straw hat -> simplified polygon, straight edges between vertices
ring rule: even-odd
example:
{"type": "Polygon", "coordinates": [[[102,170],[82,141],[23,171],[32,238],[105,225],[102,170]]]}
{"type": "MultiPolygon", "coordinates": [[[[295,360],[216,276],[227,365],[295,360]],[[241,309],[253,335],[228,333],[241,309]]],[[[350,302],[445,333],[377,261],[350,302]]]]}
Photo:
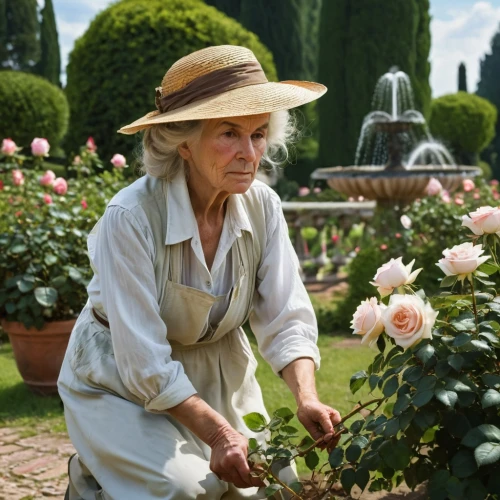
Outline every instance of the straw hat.
{"type": "Polygon", "coordinates": [[[259,114],[293,108],[317,99],[327,91],[326,87],[317,83],[301,81],[268,82],[262,68],[251,50],[239,46],[224,45],[205,48],[187,55],[173,64],[163,78],[161,86],[156,89],[156,100],[157,110],[149,113],[132,123],[121,128],[118,132],[125,134],[132,134],[156,124],[188,120],[205,119],[259,114]]]}

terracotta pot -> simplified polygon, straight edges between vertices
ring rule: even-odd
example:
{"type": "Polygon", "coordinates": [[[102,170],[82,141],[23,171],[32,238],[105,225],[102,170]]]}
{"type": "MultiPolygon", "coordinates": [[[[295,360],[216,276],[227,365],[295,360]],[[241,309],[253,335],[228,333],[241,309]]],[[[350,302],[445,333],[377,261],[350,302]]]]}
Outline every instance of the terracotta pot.
{"type": "Polygon", "coordinates": [[[22,323],[2,320],[2,327],[8,335],[13,349],[14,355],[18,369],[24,381],[33,392],[40,395],[50,395],[57,394],[57,380],[68,343],[70,335],[76,320],[47,322],[41,330],[34,328],[27,329],[22,323]]]}

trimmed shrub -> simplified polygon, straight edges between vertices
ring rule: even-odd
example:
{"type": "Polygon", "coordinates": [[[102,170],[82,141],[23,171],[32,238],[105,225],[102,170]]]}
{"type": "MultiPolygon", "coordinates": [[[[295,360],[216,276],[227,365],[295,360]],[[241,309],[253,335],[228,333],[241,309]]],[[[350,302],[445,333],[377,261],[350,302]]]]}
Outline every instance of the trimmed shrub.
{"type": "Polygon", "coordinates": [[[459,163],[477,163],[477,156],[491,141],[495,135],[495,126],[497,118],[497,108],[487,100],[476,95],[461,91],[457,93],[443,96],[432,101],[431,116],[429,123],[432,134],[443,141],[449,146],[459,163]]]}
{"type": "Polygon", "coordinates": [[[41,77],[17,71],[0,71],[0,138],[10,137],[20,146],[29,147],[34,137],[45,137],[53,147],[57,146],[67,131],[69,111],[67,100],[62,90],[41,77]]]}
{"type": "Polygon", "coordinates": [[[253,51],[270,80],[277,80],[276,71],[271,53],[261,44],[256,35],[248,31],[237,22],[199,0],[123,0],[112,5],[97,15],[84,35],[77,40],[70,56],[67,72],[67,94],[71,109],[70,132],[67,142],[67,149],[74,151],[91,134],[99,145],[99,152],[104,161],[117,151],[129,157],[139,138],[115,133],[117,129],[155,109],[155,87],[159,86],[167,69],[178,59],[192,52],[209,46],[225,44],[246,46],[253,51]]]}

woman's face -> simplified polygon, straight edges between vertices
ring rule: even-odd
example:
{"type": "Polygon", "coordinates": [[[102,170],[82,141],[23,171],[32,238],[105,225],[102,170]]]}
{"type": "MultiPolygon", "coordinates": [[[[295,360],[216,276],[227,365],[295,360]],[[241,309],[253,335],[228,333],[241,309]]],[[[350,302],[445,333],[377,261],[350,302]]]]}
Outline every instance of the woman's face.
{"type": "Polygon", "coordinates": [[[254,179],[262,156],[265,151],[267,142],[267,131],[270,114],[266,114],[204,120],[200,138],[195,141],[186,143],[179,148],[179,152],[189,165],[189,185],[194,186],[203,186],[221,193],[236,194],[246,192],[254,179]]]}

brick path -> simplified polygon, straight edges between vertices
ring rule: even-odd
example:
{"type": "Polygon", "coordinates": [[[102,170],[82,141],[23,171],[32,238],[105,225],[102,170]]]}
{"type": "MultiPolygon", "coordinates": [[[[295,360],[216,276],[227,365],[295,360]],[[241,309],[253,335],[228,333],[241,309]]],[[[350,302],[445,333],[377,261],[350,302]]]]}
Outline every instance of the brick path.
{"type": "Polygon", "coordinates": [[[12,428],[0,428],[0,500],[35,500],[52,498],[62,500],[67,486],[67,459],[75,452],[66,434],[51,434],[44,432],[32,437],[22,437],[26,429],[12,428]]]}

